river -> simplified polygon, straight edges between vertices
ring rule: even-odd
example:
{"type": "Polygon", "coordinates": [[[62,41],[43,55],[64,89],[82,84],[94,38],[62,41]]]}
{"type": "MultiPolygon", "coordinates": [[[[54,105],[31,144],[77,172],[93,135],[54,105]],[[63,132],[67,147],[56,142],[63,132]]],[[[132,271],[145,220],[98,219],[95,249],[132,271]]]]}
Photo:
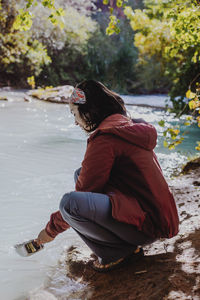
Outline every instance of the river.
{"type": "MultiPolygon", "coordinates": [[[[1,282],[0,299],[11,300],[29,299],[33,290],[47,286],[57,299],[67,299],[67,295],[73,290],[79,287],[65,275],[64,262],[64,250],[71,245],[77,245],[83,242],[71,229],[60,235],[51,243],[45,246],[44,250],[28,258],[22,258],[15,253],[13,245],[36,237],[39,232],[46,224],[51,213],[57,210],[60,199],[64,193],[74,190],[73,173],[80,165],[85,151],[87,136],[74,123],[73,117],[70,113],[69,106],[38,101],[26,102],[22,101],[22,93],[9,93],[10,101],[0,101],[0,170],[1,210],[0,276],[1,282]]],[[[183,144],[179,146],[176,150],[171,152],[163,147],[162,129],[156,123],[163,118],[164,111],[156,108],[132,106],[126,106],[133,118],[142,118],[156,126],[158,133],[158,144],[155,150],[166,177],[170,176],[187,160],[187,156],[196,154],[194,141],[198,140],[199,132],[197,125],[193,125],[183,144]]],[[[172,123],[176,122],[174,116],[164,113],[166,121],[172,123]]],[[[143,100],[152,103],[153,96],[145,96],[143,100]]],[[[165,98],[161,96],[163,103],[165,98]]]]}

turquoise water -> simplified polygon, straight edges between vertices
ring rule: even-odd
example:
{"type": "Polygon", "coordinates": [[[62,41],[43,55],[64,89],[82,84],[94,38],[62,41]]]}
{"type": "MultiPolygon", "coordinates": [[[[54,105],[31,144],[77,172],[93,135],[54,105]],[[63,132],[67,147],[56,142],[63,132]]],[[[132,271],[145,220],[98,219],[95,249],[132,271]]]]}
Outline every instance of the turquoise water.
{"type": "MultiPolygon", "coordinates": [[[[14,251],[13,245],[35,237],[46,224],[51,213],[57,210],[60,199],[63,194],[74,189],[73,176],[74,170],[79,167],[84,155],[87,136],[76,126],[67,106],[36,101],[30,102],[23,102],[19,94],[17,102],[13,94],[13,102],[0,102],[0,167],[1,213],[0,223],[1,231],[0,256],[0,277],[2,285],[0,291],[0,299],[12,300],[17,299],[26,299],[30,291],[38,287],[47,288],[59,299],[66,295],[72,290],[77,288],[74,282],[66,278],[63,263],[59,263],[64,247],[82,243],[78,236],[71,229],[62,234],[35,256],[25,259],[18,256],[14,251]],[[50,287],[54,282],[54,288],[50,287]]],[[[195,124],[190,130],[190,134],[186,136],[184,143],[171,152],[163,147],[162,128],[156,124],[163,118],[163,111],[151,108],[127,106],[131,116],[135,118],[143,118],[156,126],[158,133],[158,144],[155,150],[166,177],[176,172],[187,159],[187,155],[196,155],[195,146],[196,139],[200,139],[200,130],[195,124]]],[[[165,119],[171,123],[176,122],[173,115],[164,115],[165,119]]]]}

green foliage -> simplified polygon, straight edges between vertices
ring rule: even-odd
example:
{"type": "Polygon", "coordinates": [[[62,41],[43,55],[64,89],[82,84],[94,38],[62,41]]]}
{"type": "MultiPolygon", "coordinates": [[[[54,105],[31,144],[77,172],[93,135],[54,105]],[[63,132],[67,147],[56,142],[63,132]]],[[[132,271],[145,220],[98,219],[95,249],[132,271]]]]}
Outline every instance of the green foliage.
{"type": "Polygon", "coordinates": [[[2,8],[0,12],[0,70],[1,78],[5,77],[7,80],[11,80],[15,83],[26,82],[26,77],[31,74],[36,75],[40,73],[42,69],[42,65],[50,63],[50,58],[47,53],[47,51],[43,45],[38,40],[33,38],[30,32],[23,32],[19,30],[15,27],[17,18],[18,11],[14,1],[7,1],[7,3],[1,2],[2,8]]]}
{"type": "Polygon", "coordinates": [[[32,89],[36,88],[35,87],[35,77],[33,76],[31,76],[27,78],[27,82],[32,89]]]}
{"type": "MultiPolygon", "coordinates": [[[[2,46],[0,49],[0,71],[1,77],[12,82],[12,84],[27,85],[27,77],[35,76],[37,78],[42,70],[51,62],[50,56],[55,59],[54,66],[57,62],[60,67],[58,55],[60,52],[62,57],[61,49],[72,56],[65,56],[61,70],[65,68],[66,64],[71,65],[74,60],[73,56],[79,55],[84,55],[84,50],[88,40],[95,29],[96,23],[89,17],[79,13],[77,10],[69,6],[66,10],[64,6],[53,10],[51,18],[56,14],[62,22],[64,26],[54,26],[52,22],[49,22],[49,9],[55,3],[52,1],[44,1],[35,5],[37,1],[27,1],[28,9],[31,5],[31,10],[24,11],[24,17],[23,24],[21,23],[22,11],[21,6],[13,1],[8,1],[6,6],[0,11],[0,42],[2,46]],[[26,30],[31,26],[29,18],[25,19],[28,14],[34,16],[32,19],[33,25],[30,30],[26,30]]],[[[58,80],[59,76],[56,75],[57,70],[54,75],[56,79],[54,84],[61,84],[58,80]]],[[[62,5],[63,0],[59,0],[57,4],[62,5]]],[[[68,73],[68,78],[74,75],[68,73]]],[[[75,0],[76,4],[78,5],[78,0],[75,0]]],[[[88,6],[88,1],[85,2],[88,6]]],[[[41,84],[36,80],[39,85],[41,84]]],[[[64,77],[66,78],[66,73],[64,77]]]]}
{"type": "Polygon", "coordinates": [[[69,84],[74,84],[86,78],[95,78],[106,83],[112,88],[124,93],[131,92],[136,81],[136,72],[137,51],[133,45],[132,36],[132,31],[128,21],[121,20],[120,27],[124,30],[120,35],[116,35],[109,37],[105,35],[106,27],[110,14],[102,13],[93,14],[93,21],[90,16],[90,0],[83,1],[81,0],[60,0],[56,1],[56,8],[53,12],[58,14],[64,26],[55,26],[48,20],[49,16],[49,10],[48,3],[53,6],[54,2],[42,3],[41,1],[27,0],[25,9],[24,6],[24,1],[15,4],[16,14],[14,21],[15,26],[14,30],[16,34],[18,45],[23,38],[25,42],[23,48],[26,44],[26,39],[30,38],[30,46],[33,45],[38,51],[34,54],[32,50],[28,52],[18,48],[20,59],[19,63],[13,65],[9,60],[10,54],[6,53],[7,64],[2,70],[2,74],[14,83],[14,73],[17,69],[21,79],[19,85],[26,85],[28,76],[28,83],[33,87],[33,83],[30,78],[35,75],[35,84],[40,86],[48,84],[52,85],[69,84]],[[26,23],[26,17],[23,24],[17,21],[19,17],[18,11],[22,12],[22,8],[26,16],[31,12],[33,24],[30,29],[25,31],[23,26],[29,28],[30,24],[26,23]],[[42,59],[42,53],[37,61],[40,50],[44,54],[48,56],[49,60],[42,59]],[[38,47],[36,47],[36,43],[32,41],[38,41],[38,47]]]}
{"type": "Polygon", "coordinates": [[[32,12],[33,7],[38,5],[40,2],[44,7],[49,9],[49,15],[48,19],[50,20],[53,25],[59,25],[63,29],[64,25],[61,19],[61,18],[64,14],[64,10],[61,8],[56,8],[55,4],[55,0],[40,0],[42,1],[34,0],[25,0],[26,5],[23,8],[19,9],[18,14],[15,21],[13,25],[15,30],[25,31],[30,30],[32,26],[33,22],[33,18],[35,18],[35,16],[32,12]]]}
{"type": "MultiPolygon", "coordinates": [[[[121,30],[120,29],[119,25],[120,21],[121,20],[117,18],[115,14],[114,16],[114,11],[113,7],[109,7],[110,9],[110,15],[109,17],[110,21],[106,29],[106,34],[108,35],[119,34],[121,30]]],[[[122,8],[126,7],[126,2],[127,4],[128,0],[116,0],[116,6],[119,8],[124,7],[122,8]]],[[[108,0],[103,0],[103,4],[105,5],[109,5],[110,3],[110,1],[108,0]]]]}
{"type": "Polygon", "coordinates": [[[38,5],[36,4],[38,3],[33,0],[27,0],[26,3],[27,1],[26,7],[27,9],[31,7],[33,4],[36,5],[38,5]]]}
{"type": "Polygon", "coordinates": [[[130,82],[134,81],[135,77],[136,77],[135,66],[137,58],[137,52],[132,42],[132,30],[126,20],[121,20],[122,33],[119,35],[108,37],[105,33],[108,15],[104,13],[98,13],[95,17],[95,19],[99,25],[93,33],[91,33],[89,38],[82,48],[75,46],[75,44],[70,45],[67,41],[62,49],[51,51],[52,64],[46,66],[37,80],[38,84],[50,84],[54,85],[61,84],[74,84],[87,78],[92,78],[104,82],[111,88],[121,92],[127,92],[131,86],[130,82]]]}
{"type": "Polygon", "coordinates": [[[13,24],[13,29],[16,30],[25,31],[30,29],[32,25],[33,21],[32,20],[34,17],[35,16],[28,11],[24,11],[23,9],[19,9],[19,13],[16,18],[14,23],[13,24]]]}
{"type": "Polygon", "coordinates": [[[106,17],[105,15],[99,14],[98,24],[100,24],[100,28],[93,36],[89,41],[87,50],[88,54],[85,58],[87,63],[87,78],[94,78],[107,84],[111,88],[117,91],[122,93],[126,93],[130,90],[132,86],[132,82],[136,81],[136,71],[135,67],[137,59],[137,51],[132,43],[131,36],[132,34],[131,29],[125,20],[121,20],[121,26],[122,30],[119,36],[113,36],[109,37],[105,35],[105,31],[106,17]]]}
{"type": "MultiPolygon", "coordinates": [[[[149,0],[145,0],[146,10],[137,10],[133,11],[130,7],[125,7],[125,13],[129,19],[132,27],[136,31],[135,38],[135,44],[139,51],[139,61],[141,66],[147,64],[149,60],[153,59],[158,62],[163,70],[163,75],[172,79],[172,85],[170,93],[174,109],[177,113],[179,118],[184,112],[189,112],[193,115],[187,117],[182,121],[184,126],[191,126],[195,119],[200,128],[200,118],[198,114],[200,113],[200,105],[199,96],[200,86],[198,83],[195,93],[191,91],[191,87],[196,81],[199,76],[200,56],[200,31],[199,27],[200,13],[199,3],[196,1],[187,1],[179,0],[173,1],[149,0]],[[189,101],[183,101],[185,94],[189,101]],[[190,84],[190,90],[187,89],[190,84]]],[[[165,125],[164,120],[160,120],[159,125],[164,128],[163,134],[165,138],[164,142],[164,146],[173,149],[183,142],[186,131],[180,133],[180,125],[170,126],[165,125]]],[[[196,150],[200,150],[199,141],[196,150]]]]}
{"type": "MultiPolygon", "coordinates": [[[[34,36],[44,44],[45,44],[48,49],[50,55],[58,50],[58,53],[66,44],[70,47],[76,48],[80,53],[82,53],[87,42],[90,37],[96,28],[96,23],[88,16],[81,14],[78,10],[73,7],[68,6],[67,9],[64,5],[62,9],[63,11],[62,21],[64,26],[62,29],[60,26],[55,26],[50,22],[48,20],[48,11],[39,5],[33,10],[36,16],[34,20],[34,26],[32,26],[31,30],[34,36]]],[[[59,3],[61,1],[56,1],[59,3]]]]}
{"type": "MultiPolygon", "coordinates": [[[[32,30],[37,37],[47,46],[49,54],[53,62],[50,65],[43,68],[43,71],[40,76],[35,79],[39,86],[49,84],[53,86],[63,84],[74,84],[78,81],[85,79],[87,70],[86,69],[85,57],[87,54],[87,46],[91,37],[96,29],[96,22],[91,19],[90,17],[78,12],[78,10],[73,7],[68,7],[66,10],[64,7],[64,15],[62,19],[64,26],[63,30],[57,26],[52,26],[45,17],[39,24],[37,17],[35,18],[36,24],[32,30]]],[[[36,10],[41,9],[39,6],[36,10]]],[[[41,14],[39,10],[37,14],[41,14]]],[[[45,11],[42,12],[45,16],[45,11]]]]}
{"type": "Polygon", "coordinates": [[[192,78],[194,78],[198,71],[200,66],[200,31],[199,27],[200,11],[200,7],[197,1],[191,1],[177,0],[173,1],[169,0],[164,1],[158,0],[145,0],[145,10],[138,9],[134,11],[128,6],[125,9],[125,13],[128,18],[133,29],[136,32],[134,40],[135,44],[139,51],[139,63],[142,65],[147,64],[151,58],[160,63],[161,72],[163,77],[171,78],[170,79],[172,83],[170,93],[175,109],[178,111],[182,110],[184,106],[183,99],[188,88],[188,86],[192,78]]]}
{"type": "Polygon", "coordinates": [[[55,0],[42,0],[42,5],[45,7],[47,7],[51,9],[52,7],[54,10],[55,6],[55,0]]]}
{"type": "Polygon", "coordinates": [[[168,92],[171,86],[171,82],[167,78],[163,76],[162,63],[157,60],[156,58],[152,57],[147,60],[144,64],[141,64],[138,59],[135,67],[137,76],[136,80],[132,85],[131,93],[135,93],[144,94],[169,93],[168,92]]]}
{"type": "MultiPolygon", "coordinates": [[[[189,108],[191,115],[187,116],[183,119],[178,122],[182,122],[184,126],[191,126],[196,120],[196,122],[199,128],[200,126],[200,85],[198,82],[196,86],[196,91],[195,93],[190,90],[192,89],[190,89],[186,92],[186,96],[188,100],[188,104],[185,105],[189,107],[189,108]]],[[[170,150],[173,149],[184,141],[184,135],[186,134],[186,130],[182,133],[180,133],[180,125],[176,125],[172,127],[166,125],[164,119],[157,123],[166,130],[163,131],[163,136],[165,137],[163,145],[165,146],[163,147],[168,147],[170,150]]],[[[197,141],[197,146],[194,148],[199,151],[200,151],[200,141],[197,141]]],[[[180,116],[182,112],[180,112],[179,116],[180,118],[180,116]]]]}
{"type": "Polygon", "coordinates": [[[109,4],[109,0],[103,0],[103,4],[106,5],[108,5],[109,4]]]}
{"type": "Polygon", "coordinates": [[[44,67],[39,77],[36,78],[36,82],[40,85],[52,85],[54,86],[68,84],[74,85],[78,82],[84,79],[85,69],[82,52],[74,47],[72,47],[66,42],[65,46],[61,49],[53,50],[50,54],[53,62],[49,65],[44,67]]]}
{"type": "Polygon", "coordinates": [[[120,28],[118,27],[118,23],[120,23],[120,22],[119,18],[118,20],[116,16],[112,15],[108,18],[110,18],[110,21],[107,28],[106,29],[106,34],[108,35],[112,35],[114,33],[118,34],[120,32],[120,28]]]}

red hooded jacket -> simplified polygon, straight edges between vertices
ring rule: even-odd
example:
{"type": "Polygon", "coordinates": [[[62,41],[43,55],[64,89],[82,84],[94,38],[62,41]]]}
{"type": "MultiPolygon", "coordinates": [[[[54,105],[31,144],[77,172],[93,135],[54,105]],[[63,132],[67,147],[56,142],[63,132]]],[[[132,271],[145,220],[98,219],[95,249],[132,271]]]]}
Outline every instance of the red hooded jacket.
{"type": "MultiPolygon", "coordinates": [[[[156,145],[157,134],[155,128],[151,125],[147,123],[136,123],[123,115],[115,114],[106,118],[92,134],[88,139],[88,144],[84,159],[82,163],[82,168],[76,184],[76,191],[82,191],[102,193],[109,195],[112,205],[112,216],[119,221],[135,225],[141,231],[145,232],[148,236],[158,238],[170,238],[178,233],[178,225],[179,221],[175,202],[163,175],[162,171],[153,150],[156,145]]],[[[50,220],[46,227],[46,231],[51,237],[55,237],[59,233],[67,229],[70,226],[63,220],[59,211],[51,215],[50,220]]]]}

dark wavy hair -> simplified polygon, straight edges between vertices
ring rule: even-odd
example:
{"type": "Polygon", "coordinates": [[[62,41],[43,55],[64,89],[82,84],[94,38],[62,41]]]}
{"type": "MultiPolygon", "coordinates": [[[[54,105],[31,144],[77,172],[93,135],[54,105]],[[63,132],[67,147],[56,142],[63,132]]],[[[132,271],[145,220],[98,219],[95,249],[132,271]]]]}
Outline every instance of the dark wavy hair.
{"type": "Polygon", "coordinates": [[[120,96],[116,93],[110,90],[100,82],[93,80],[86,80],[76,85],[76,87],[84,91],[86,98],[86,103],[82,104],[73,104],[78,106],[78,110],[80,114],[81,118],[83,118],[87,125],[88,129],[86,130],[88,133],[94,131],[105,118],[113,114],[121,114],[127,116],[127,112],[125,107],[124,102],[120,96]]]}

